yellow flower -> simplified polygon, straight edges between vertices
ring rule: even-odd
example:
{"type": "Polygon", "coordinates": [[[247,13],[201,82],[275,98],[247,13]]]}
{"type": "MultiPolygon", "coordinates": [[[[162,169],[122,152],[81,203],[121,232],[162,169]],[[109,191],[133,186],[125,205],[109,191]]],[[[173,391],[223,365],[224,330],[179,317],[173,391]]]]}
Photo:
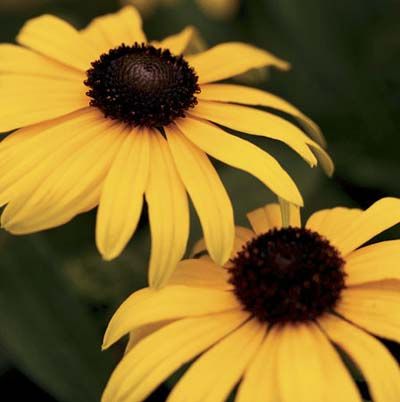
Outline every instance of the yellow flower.
{"type": "MultiPolygon", "coordinates": [[[[196,0],[198,7],[209,17],[217,19],[229,19],[233,17],[237,14],[240,4],[240,0],[196,0]]],[[[181,0],[120,0],[121,5],[131,5],[137,8],[140,12],[146,16],[154,13],[158,7],[164,6],[165,7],[175,7],[180,6],[181,0]]]]}
{"type": "Polygon", "coordinates": [[[237,13],[240,6],[240,0],[196,0],[197,3],[201,10],[208,16],[212,18],[219,19],[223,20],[233,18],[237,13]]]}
{"type": "Polygon", "coordinates": [[[130,5],[135,7],[145,16],[151,15],[157,8],[161,6],[170,7],[177,7],[182,0],[120,0],[120,3],[125,6],[126,5],[130,5]]]}
{"type": "Polygon", "coordinates": [[[150,285],[162,286],[185,251],[189,230],[188,192],[199,215],[210,254],[219,263],[224,263],[230,255],[234,234],[233,211],[228,195],[207,155],[251,173],[283,199],[301,206],[302,198],[295,184],[274,158],[250,143],[226,132],[211,122],[233,129],[282,141],[292,148],[312,166],[317,163],[313,150],[331,173],[332,163],[321,147],[294,125],[275,115],[237,104],[260,105],[272,107],[293,115],[316,136],[320,135],[318,127],[298,110],[283,100],[271,94],[254,89],[214,82],[232,77],[254,67],[273,66],[287,70],[288,64],[265,51],[242,43],[225,43],[184,59],[181,55],[188,44],[193,31],[190,27],[159,42],[147,42],[139,15],[133,7],[126,7],[117,13],[97,18],[86,28],[79,32],[66,22],[54,16],[44,15],[27,22],[16,39],[23,47],[7,44],[0,45],[0,133],[22,127],[0,143],[0,206],[6,206],[1,218],[2,227],[15,234],[31,233],[64,224],[78,214],[98,206],[96,230],[96,244],[103,257],[108,260],[119,255],[135,231],[142,209],[144,194],[148,203],[152,240],[152,252],[150,264],[150,285]]]}
{"type": "Polygon", "coordinates": [[[166,287],[160,290],[144,289],[136,292],[125,301],[114,315],[105,334],[104,347],[108,347],[129,332],[130,338],[126,354],[112,375],[103,395],[103,402],[140,402],[182,365],[196,359],[171,392],[167,402],[218,402],[226,400],[236,384],[240,382],[235,402],[328,402],[332,401],[361,402],[361,397],[347,369],[333,345],[346,353],[358,367],[368,384],[374,402],[398,402],[400,398],[400,372],[396,361],[380,342],[370,334],[400,342],[400,240],[385,241],[359,248],[364,243],[386,229],[400,222],[400,199],[388,198],[379,201],[366,210],[339,208],[323,210],[313,214],[302,229],[298,213],[292,213],[289,227],[282,227],[279,206],[272,204],[248,214],[253,230],[241,227],[236,228],[235,250],[229,263],[223,268],[212,262],[207,256],[181,261],[166,287]]]}

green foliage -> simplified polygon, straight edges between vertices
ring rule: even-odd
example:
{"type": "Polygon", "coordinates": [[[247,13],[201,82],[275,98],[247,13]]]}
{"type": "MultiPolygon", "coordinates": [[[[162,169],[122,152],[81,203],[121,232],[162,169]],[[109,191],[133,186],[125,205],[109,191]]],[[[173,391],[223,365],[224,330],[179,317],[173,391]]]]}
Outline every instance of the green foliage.
{"type": "Polygon", "coordinates": [[[99,400],[100,393],[111,367],[108,357],[100,352],[101,339],[98,330],[84,305],[78,299],[60,269],[58,260],[47,247],[46,243],[41,236],[14,238],[2,233],[0,250],[2,255],[0,262],[0,341],[6,350],[8,356],[22,371],[47,389],[62,402],[94,402],[99,400]]]}

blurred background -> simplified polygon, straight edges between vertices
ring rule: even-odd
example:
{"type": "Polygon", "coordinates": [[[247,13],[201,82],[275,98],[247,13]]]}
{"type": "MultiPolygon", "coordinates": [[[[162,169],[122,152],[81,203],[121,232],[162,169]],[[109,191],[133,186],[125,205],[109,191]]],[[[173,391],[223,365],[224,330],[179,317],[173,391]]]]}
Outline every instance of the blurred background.
{"type": "MultiPolygon", "coordinates": [[[[22,24],[29,18],[44,13],[54,13],[81,28],[97,15],[115,11],[123,4],[136,4],[141,10],[145,19],[144,26],[149,38],[156,39],[178,31],[188,24],[196,26],[200,35],[196,44],[199,48],[233,40],[246,41],[267,49],[292,63],[292,70],[286,73],[265,70],[253,71],[238,78],[243,84],[266,89],[287,99],[316,121],[323,129],[337,170],[333,179],[327,179],[319,169],[310,170],[299,158],[279,144],[265,140],[258,143],[277,157],[296,180],[305,198],[306,206],[303,217],[316,209],[340,205],[365,207],[384,195],[400,196],[400,163],[399,159],[400,133],[400,1],[393,0],[169,0],[0,0],[0,42],[12,42],[22,24]]],[[[10,402],[27,396],[31,400],[69,402],[96,402],[113,367],[120,357],[124,345],[118,346],[107,352],[100,352],[102,334],[112,313],[126,296],[146,284],[146,266],[149,248],[149,231],[145,211],[137,235],[120,258],[110,263],[103,262],[96,251],[94,241],[95,211],[78,217],[63,227],[26,237],[13,237],[0,232],[0,379],[1,401],[10,402]]],[[[273,200],[272,196],[255,179],[225,166],[217,165],[234,203],[238,223],[245,224],[245,212],[273,200]]],[[[164,401],[168,391],[166,382],[148,401],[164,401]]],[[[197,218],[193,216],[193,242],[200,234],[197,218]]],[[[385,234],[385,239],[400,235],[399,230],[395,229],[385,234]]],[[[388,344],[394,353],[398,353],[396,345],[388,344]]],[[[365,400],[370,399],[364,386],[365,400]]]]}

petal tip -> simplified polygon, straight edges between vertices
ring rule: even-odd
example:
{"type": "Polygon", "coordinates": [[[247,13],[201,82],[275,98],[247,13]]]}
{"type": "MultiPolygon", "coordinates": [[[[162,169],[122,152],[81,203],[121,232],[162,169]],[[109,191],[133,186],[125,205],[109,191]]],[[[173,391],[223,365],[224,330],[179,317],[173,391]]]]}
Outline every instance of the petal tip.
{"type": "Polygon", "coordinates": [[[109,262],[116,258],[117,256],[118,255],[110,254],[102,254],[104,253],[101,254],[103,261],[109,262]]]}
{"type": "Polygon", "coordinates": [[[109,261],[113,260],[119,256],[122,252],[122,250],[117,249],[117,248],[99,241],[99,239],[96,239],[96,245],[99,252],[101,256],[102,260],[109,262],[109,261]]]}
{"type": "Polygon", "coordinates": [[[101,347],[101,350],[104,351],[108,349],[114,344],[122,337],[114,334],[113,336],[112,331],[110,325],[112,323],[110,323],[107,328],[104,335],[103,340],[101,347]]]}
{"type": "Polygon", "coordinates": [[[279,59],[276,64],[276,68],[277,68],[282,71],[287,71],[291,70],[292,67],[290,63],[286,61],[279,59]]]}

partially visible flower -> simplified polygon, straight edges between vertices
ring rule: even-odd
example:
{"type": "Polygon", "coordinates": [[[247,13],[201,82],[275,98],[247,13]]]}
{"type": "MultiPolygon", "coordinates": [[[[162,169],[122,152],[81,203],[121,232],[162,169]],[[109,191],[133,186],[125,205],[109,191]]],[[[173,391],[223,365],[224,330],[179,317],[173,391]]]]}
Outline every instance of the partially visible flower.
{"type": "MultiPolygon", "coordinates": [[[[202,12],[208,17],[216,19],[229,19],[234,17],[238,12],[240,4],[240,0],[195,0],[195,1],[202,12]]],[[[145,15],[150,15],[155,12],[157,8],[162,6],[167,7],[178,7],[182,2],[182,0],[120,0],[122,5],[130,5],[136,7],[139,11],[145,15]]]]}
{"type": "Polygon", "coordinates": [[[141,14],[146,15],[144,16],[150,15],[160,6],[174,7],[178,6],[181,0],[119,0],[123,6],[133,6],[139,10],[141,14]]]}
{"type": "Polygon", "coordinates": [[[284,200],[301,206],[302,198],[294,182],[274,158],[249,142],[228,133],[214,123],[235,130],[284,142],[314,167],[319,157],[329,174],[333,168],[330,158],[323,149],[296,126],[276,115],[238,104],[269,106],[292,115],[318,139],[321,133],[315,123],[287,102],[269,93],[241,86],[215,83],[256,67],[273,66],[285,70],[289,65],[266,51],[241,43],[225,43],[186,58],[182,56],[193,35],[191,26],[159,42],[148,42],[142,30],[141,17],[133,7],[126,7],[119,12],[97,18],[84,30],[79,31],[57,17],[45,15],[27,22],[16,39],[23,47],[7,44],[0,44],[0,133],[22,127],[0,143],[0,206],[6,205],[1,218],[2,227],[15,234],[25,234],[58,226],[97,206],[96,244],[104,259],[109,260],[119,255],[135,232],[142,209],[144,195],[148,204],[152,241],[149,278],[151,286],[162,286],[185,252],[189,231],[188,192],[200,219],[209,252],[213,259],[222,264],[229,258],[234,238],[233,212],[229,197],[207,154],[255,176],[284,200]]]}
{"type": "MultiPolygon", "coordinates": [[[[400,343],[400,240],[385,241],[359,248],[379,233],[400,222],[400,199],[386,198],[377,202],[365,211],[339,207],[315,212],[302,228],[298,209],[292,208],[290,226],[283,227],[278,205],[268,205],[249,214],[252,230],[241,227],[236,228],[235,250],[229,263],[224,267],[217,266],[208,256],[182,261],[166,287],[158,291],[147,288],[136,292],[125,301],[114,315],[105,334],[104,347],[108,347],[125,335],[131,334],[127,352],[111,377],[102,398],[103,402],[141,402],[160,384],[184,364],[194,361],[167,398],[167,402],[220,402],[226,399],[239,382],[235,402],[362,402],[362,397],[334,345],[347,354],[357,366],[366,380],[373,400],[377,402],[398,402],[400,398],[400,369],[394,358],[372,334],[400,343]]],[[[199,242],[196,251],[199,255],[203,247],[199,242]]]]}
{"type": "Polygon", "coordinates": [[[196,0],[197,3],[201,10],[208,16],[212,18],[224,20],[233,18],[237,13],[239,9],[240,4],[240,0],[196,0]]]}

